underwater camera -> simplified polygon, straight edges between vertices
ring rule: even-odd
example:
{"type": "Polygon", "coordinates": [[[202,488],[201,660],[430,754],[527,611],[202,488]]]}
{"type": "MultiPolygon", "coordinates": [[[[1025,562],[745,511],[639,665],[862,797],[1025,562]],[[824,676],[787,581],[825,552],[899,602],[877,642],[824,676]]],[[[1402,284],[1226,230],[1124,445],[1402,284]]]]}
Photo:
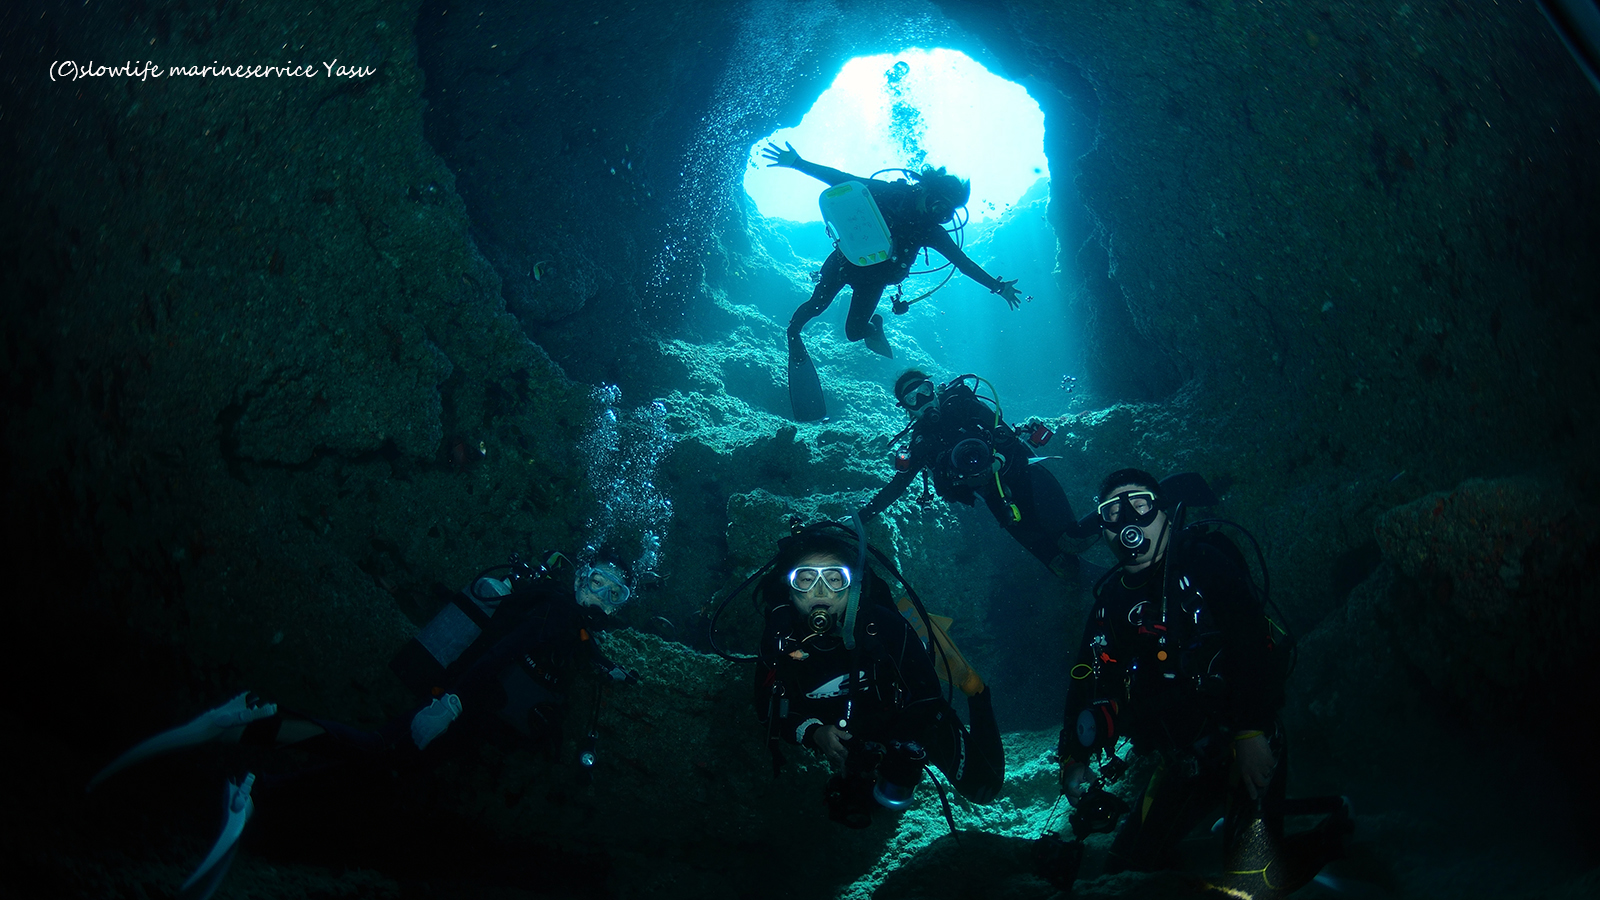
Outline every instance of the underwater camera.
{"type": "Polygon", "coordinates": [[[955,444],[949,455],[949,467],[956,476],[963,478],[971,478],[991,471],[994,460],[993,448],[985,441],[975,438],[967,438],[955,444]]]}
{"type": "Polygon", "coordinates": [[[831,776],[824,789],[824,798],[830,820],[851,828],[865,828],[870,825],[872,812],[876,804],[872,796],[874,781],[871,771],[847,772],[831,776]]]}
{"type": "Polygon", "coordinates": [[[1130,811],[1129,803],[1096,783],[1080,799],[1067,819],[1075,837],[1081,841],[1090,834],[1106,834],[1114,830],[1121,817],[1130,811]]]}
{"type": "Polygon", "coordinates": [[[873,799],[884,808],[897,812],[906,809],[910,804],[916,788],[923,776],[926,752],[918,743],[911,741],[904,742],[896,741],[891,744],[878,768],[877,778],[872,793],[873,799]]]}
{"type": "Polygon", "coordinates": [[[1060,891],[1069,891],[1077,876],[1085,851],[1084,839],[1091,834],[1112,832],[1122,816],[1130,811],[1129,804],[1097,783],[1080,798],[1067,819],[1075,840],[1066,841],[1054,833],[1046,833],[1034,841],[1031,850],[1034,872],[1060,891]]]}
{"type": "Polygon", "coordinates": [[[844,772],[833,776],[825,786],[824,797],[831,820],[852,828],[864,828],[870,825],[872,813],[879,808],[899,813],[909,806],[916,788],[921,781],[927,753],[916,741],[894,742],[888,747],[875,742],[853,740],[847,743],[848,755],[844,772]]]}

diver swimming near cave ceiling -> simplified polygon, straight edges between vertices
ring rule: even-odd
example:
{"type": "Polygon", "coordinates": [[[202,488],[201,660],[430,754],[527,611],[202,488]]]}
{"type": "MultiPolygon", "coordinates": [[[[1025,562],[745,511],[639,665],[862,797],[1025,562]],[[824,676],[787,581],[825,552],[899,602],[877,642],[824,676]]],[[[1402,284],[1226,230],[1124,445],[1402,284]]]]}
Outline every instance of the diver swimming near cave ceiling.
{"type": "MultiPolygon", "coordinates": [[[[933,249],[962,272],[1002,298],[1015,311],[1022,303],[1014,283],[990,276],[958,247],[945,228],[965,206],[970,196],[970,184],[936,167],[906,173],[911,179],[890,182],[860,177],[805,160],[791,146],[770,144],[761,151],[773,167],[791,168],[830,184],[819,200],[836,246],[823,263],[819,280],[809,300],[796,309],[787,329],[789,390],[796,421],[818,421],[827,415],[818,375],[801,336],[802,327],[826,310],[846,285],[853,291],[845,328],[848,341],[863,341],[873,351],[891,359],[894,353],[884,333],[883,318],[875,312],[885,287],[903,282],[919,252],[933,249]]],[[[896,301],[894,313],[906,313],[910,303],[896,301]]]]}

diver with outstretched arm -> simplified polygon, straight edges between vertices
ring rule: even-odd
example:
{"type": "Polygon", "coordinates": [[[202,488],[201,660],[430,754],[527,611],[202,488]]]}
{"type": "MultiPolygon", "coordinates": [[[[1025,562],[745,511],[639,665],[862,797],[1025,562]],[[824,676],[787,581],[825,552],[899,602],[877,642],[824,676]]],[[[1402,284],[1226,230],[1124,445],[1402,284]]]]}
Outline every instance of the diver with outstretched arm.
{"type": "Polygon", "coordinates": [[[771,142],[761,151],[771,167],[792,168],[835,187],[854,181],[865,187],[861,202],[870,205],[888,232],[889,248],[882,259],[863,265],[852,261],[836,246],[823,263],[819,280],[810,299],[796,310],[787,329],[790,394],[796,420],[813,421],[825,417],[825,405],[815,368],[800,336],[804,326],[827,309],[845,285],[853,290],[845,328],[848,341],[864,341],[875,353],[892,358],[894,353],[884,333],[882,316],[875,313],[885,287],[904,281],[918,253],[928,248],[937,251],[962,272],[1002,298],[1012,309],[1020,309],[1021,299],[1014,282],[992,277],[960,250],[945,228],[970,198],[970,184],[938,167],[911,174],[914,181],[885,182],[857,176],[805,160],[788,144],[781,148],[771,142]]]}

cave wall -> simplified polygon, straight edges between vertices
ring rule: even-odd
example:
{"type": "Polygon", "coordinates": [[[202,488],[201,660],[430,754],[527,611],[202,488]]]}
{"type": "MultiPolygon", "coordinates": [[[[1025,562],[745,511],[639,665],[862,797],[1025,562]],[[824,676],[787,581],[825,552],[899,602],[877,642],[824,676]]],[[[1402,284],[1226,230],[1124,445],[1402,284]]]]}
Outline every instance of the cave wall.
{"type": "Polygon", "coordinates": [[[38,51],[38,63],[8,82],[5,266],[6,480],[8,502],[34,524],[10,551],[24,583],[61,600],[23,613],[38,622],[40,656],[73,655],[84,631],[107,669],[148,669],[151,677],[113,684],[119,715],[136,716],[153,691],[158,709],[188,708],[187,687],[211,696],[242,679],[293,704],[366,719],[397,701],[383,663],[432,605],[431,582],[457,583],[523,544],[566,545],[588,492],[569,452],[578,429],[592,414],[586,388],[572,386],[505,311],[496,274],[474,245],[453,176],[423,140],[411,3],[323,6],[289,15],[270,5],[225,4],[198,9],[182,3],[77,9],[42,3],[8,15],[8,38],[38,51]],[[367,78],[249,79],[163,78],[42,81],[48,59],[160,59],[164,64],[281,62],[274,53],[374,68],[367,78]],[[261,46],[266,32],[288,48],[261,46]]]}
{"type": "Polygon", "coordinates": [[[1091,388],[1110,398],[1162,397],[1190,434],[1129,434],[1129,453],[1160,471],[1193,467],[1228,485],[1228,512],[1264,529],[1297,613],[1310,624],[1340,600],[1333,573],[1372,537],[1373,517],[1392,504],[1473,476],[1549,467],[1591,494],[1598,380],[1594,358],[1596,281],[1597,142],[1600,103],[1533,3],[1406,5],[1199,2],[1076,6],[953,2],[941,5],[1005,62],[1008,76],[1047,83],[1093,117],[1094,148],[1077,161],[1076,183],[1088,215],[1077,227],[1088,294],[1081,311],[1091,349],[1091,388]]]}

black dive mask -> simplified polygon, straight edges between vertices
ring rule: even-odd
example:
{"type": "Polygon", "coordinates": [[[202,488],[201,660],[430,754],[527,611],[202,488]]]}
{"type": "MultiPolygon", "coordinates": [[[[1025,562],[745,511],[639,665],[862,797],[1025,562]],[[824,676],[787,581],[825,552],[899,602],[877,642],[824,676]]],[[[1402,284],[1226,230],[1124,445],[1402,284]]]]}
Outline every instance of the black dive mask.
{"type": "Polygon", "coordinates": [[[1160,508],[1153,492],[1143,489],[1124,492],[1099,504],[1099,510],[1102,520],[1102,528],[1115,534],[1113,549],[1126,562],[1130,562],[1144,552],[1150,540],[1143,529],[1153,522],[1160,508]]]}
{"type": "Polygon", "coordinates": [[[931,380],[923,380],[898,400],[914,421],[921,419],[930,413],[936,413],[938,409],[938,396],[936,387],[931,380]]]}

